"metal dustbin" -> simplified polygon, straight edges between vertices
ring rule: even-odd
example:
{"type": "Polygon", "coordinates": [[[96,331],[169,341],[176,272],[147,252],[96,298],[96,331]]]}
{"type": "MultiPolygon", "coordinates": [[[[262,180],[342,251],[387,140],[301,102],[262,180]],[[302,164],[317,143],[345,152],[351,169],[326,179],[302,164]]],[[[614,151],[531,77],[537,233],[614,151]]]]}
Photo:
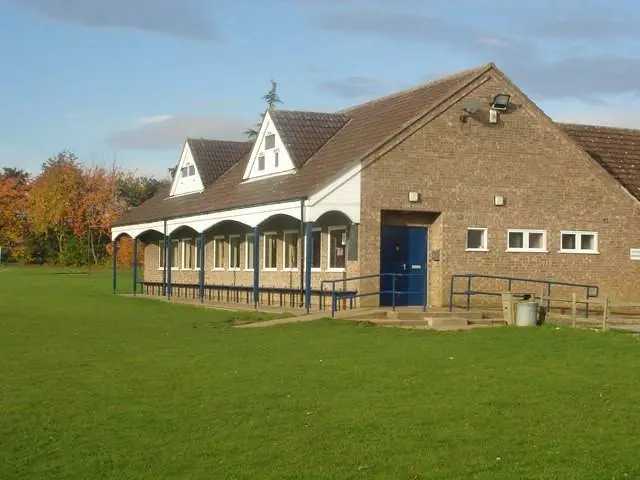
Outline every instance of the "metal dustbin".
{"type": "Polygon", "coordinates": [[[537,325],[539,302],[527,301],[516,303],[516,326],[527,327],[535,326],[537,325]]]}

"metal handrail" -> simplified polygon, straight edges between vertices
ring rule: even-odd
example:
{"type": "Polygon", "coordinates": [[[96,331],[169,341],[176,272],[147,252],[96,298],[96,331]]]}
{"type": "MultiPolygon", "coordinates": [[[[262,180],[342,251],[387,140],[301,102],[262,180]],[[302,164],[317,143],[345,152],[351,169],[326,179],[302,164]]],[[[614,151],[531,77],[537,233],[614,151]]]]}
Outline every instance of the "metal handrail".
{"type": "Polygon", "coordinates": [[[546,285],[547,289],[547,311],[549,311],[551,304],[551,290],[553,285],[583,288],[586,290],[586,297],[587,301],[581,303],[586,303],[586,313],[587,319],[589,312],[589,298],[595,298],[599,296],[599,286],[586,284],[548,280],[531,279],[516,277],[475,274],[456,274],[451,276],[451,280],[449,300],[449,312],[453,311],[453,299],[455,295],[465,295],[467,298],[466,309],[470,311],[470,302],[471,296],[476,295],[499,296],[499,292],[476,291],[472,289],[472,281],[474,278],[481,279],[489,279],[504,280],[508,281],[508,292],[512,292],[513,282],[522,282],[546,285]],[[467,278],[467,290],[458,292],[454,290],[455,284],[455,279],[467,278]]]}
{"type": "Polygon", "coordinates": [[[335,317],[336,308],[336,304],[340,291],[336,291],[335,287],[336,283],[345,283],[351,281],[376,278],[392,277],[392,290],[384,290],[380,289],[374,292],[349,294],[349,298],[355,298],[362,297],[385,294],[392,294],[392,308],[395,312],[396,304],[396,295],[425,294],[425,299],[422,311],[426,311],[426,306],[427,302],[426,293],[427,288],[426,281],[426,274],[385,273],[377,274],[333,280],[322,280],[320,286],[320,290],[322,293],[322,300],[319,304],[319,310],[324,310],[324,300],[325,284],[331,284],[331,318],[335,317]],[[422,291],[396,291],[396,279],[399,277],[424,277],[424,285],[422,291]]]}

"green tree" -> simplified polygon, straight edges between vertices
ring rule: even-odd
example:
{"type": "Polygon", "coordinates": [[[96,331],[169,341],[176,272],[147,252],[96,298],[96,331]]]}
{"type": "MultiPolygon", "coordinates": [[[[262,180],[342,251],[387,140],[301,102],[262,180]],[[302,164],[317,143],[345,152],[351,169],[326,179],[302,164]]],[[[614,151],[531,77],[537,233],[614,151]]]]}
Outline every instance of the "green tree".
{"type": "MultiPolygon", "coordinates": [[[[271,89],[261,98],[267,103],[267,111],[276,109],[277,105],[281,104],[283,103],[277,91],[278,84],[275,80],[271,80],[271,89]]],[[[243,132],[251,140],[256,138],[265,116],[266,112],[262,112],[260,121],[253,127],[249,128],[243,132]]]]}

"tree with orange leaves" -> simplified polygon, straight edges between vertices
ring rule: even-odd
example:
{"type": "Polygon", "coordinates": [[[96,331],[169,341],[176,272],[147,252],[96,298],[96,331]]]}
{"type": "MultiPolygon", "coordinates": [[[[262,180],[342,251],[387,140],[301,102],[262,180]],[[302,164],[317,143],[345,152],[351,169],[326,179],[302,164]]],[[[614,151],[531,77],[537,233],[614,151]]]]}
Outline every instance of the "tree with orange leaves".
{"type": "Polygon", "coordinates": [[[8,174],[5,168],[0,174],[0,246],[9,250],[13,256],[20,258],[24,258],[26,254],[26,250],[24,242],[26,230],[25,208],[27,185],[26,177],[21,177],[8,174]]]}

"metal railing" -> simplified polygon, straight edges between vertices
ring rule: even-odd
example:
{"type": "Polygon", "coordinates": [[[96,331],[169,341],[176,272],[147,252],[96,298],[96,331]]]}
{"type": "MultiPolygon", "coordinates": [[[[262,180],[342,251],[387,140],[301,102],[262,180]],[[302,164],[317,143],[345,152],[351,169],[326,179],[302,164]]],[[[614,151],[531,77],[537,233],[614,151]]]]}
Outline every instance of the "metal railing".
{"type": "Polygon", "coordinates": [[[395,312],[396,306],[396,295],[424,295],[423,311],[426,311],[427,291],[426,274],[384,273],[381,274],[377,274],[334,280],[323,280],[320,285],[320,290],[322,293],[322,299],[319,306],[320,311],[325,309],[324,292],[331,293],[331,316],[334,317],[337,310],[337,301],[342,298],[348,298],[352,300],[356,298],[378,295],[391,294],[392,302],[392,308],[395,312]],[[381,288],[373,292],[359,293],[356,291],[336,290],[336,283],[346,283],[352,281],[378,278],[381,280],[386,277],[391,277],[392,290],[384,290],[381,288]],[[419,291],[415,290],[396,290],[397,277],[420,277],[424,278],[423,288],[419,291]],[[331,290],[325,290],[325,285],[331,284],[331,290]]]}
{"type": "Polygon", "coordinates": [[[473,279],[481,279],[502,280],[507,281],[507,291],[512,292],[513,282],[528,283],[546,286],[547,312],[551,307],[551,298],[552,286],[562,286],[584,288],[586,293],[584,301],[578,303],[585,303],[585,310],[587,318],[589,313],[589,299],[599,297],[599,286],[595,285],[581,284],[569,282],[546,280],[530,279],[515,277],[474,274],[457,274],[452,276],[451,280],[449,302],[449,311],[453,311],[453,302],[454,296],[467,296],[466,309],[470,311],[471,303],[471,296],[477,295],[492,296],[500,296],[504,290],[499,292],[491,291],[473,290],[472,285],[473,279]],[[455,291],[455,283],[456,279],[466,279],[466,290],[462,291],[455,291]]]}

